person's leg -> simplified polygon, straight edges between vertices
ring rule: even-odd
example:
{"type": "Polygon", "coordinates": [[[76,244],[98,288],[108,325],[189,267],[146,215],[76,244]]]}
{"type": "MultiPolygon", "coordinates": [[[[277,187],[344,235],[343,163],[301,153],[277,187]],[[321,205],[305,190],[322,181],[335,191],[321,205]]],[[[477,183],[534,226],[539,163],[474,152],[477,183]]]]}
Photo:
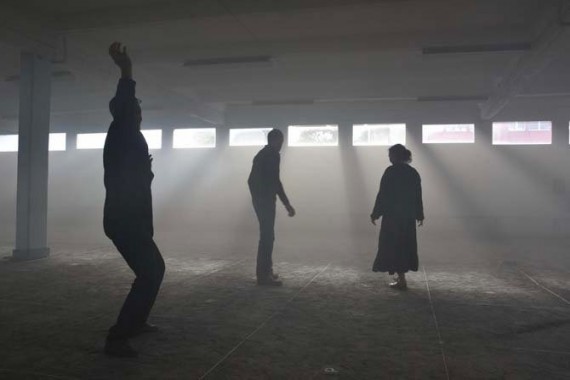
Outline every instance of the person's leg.
{"type": "Polygon", "coordinates": [[[275,201],[268,201],[260,202],[258,201],[253,203],[258,219],[260,227],[260,238],[258,246],[257,264],[256,273],[258,280],[264,280],[272,278],[272,254],[274,242],[275,208],[275,201]]]}
{"type": "MultiPolygon", "coordinates": [[[[127,300],[125,300],[116,323],[109,330],[106,339],[104,351],[107,355],[117,357],[135,357],[139,355],[130,345],[128,341],[129,333],[127,311],[125,305],[127,300]]],[[[133,260],[132,258],[135,254],[134,250],[131,243],[132,239],[126,231],[118,232],[114,231],[113,235],[108,235],[112,240],[115,246],[132,270],[133,266],[131,264],[133,260]]]]}
{"type": "Polygon", "coordinates": [[[406,277],[405,272],[398,272],[398,281],[404,284],[406,284],[406,277]]]}
{"type": "Polygon", "coordinates": [[[407,250],[408,242],[407,230],[408,224],[408,219],[392,219],[392,228],[391,232],[393,239],[393,254],[391,266],[397,275],[394,282],[390,284],[391,287],[402,290],[407,288],[407,284],[405,274],[409,268],[408,267],[409,263],[407,250]]]}
{"type": "Polygon", "coordinates": [[[108,339],[126,339],[145,324],[158,292],[164,273],[164,262],[151,236],[144,233],[130,233],[115,239],[114,243],[133,271],[136,277],[121,309],[116,323],[109,331],[108,339]]]}
{"type": "Polygon", "coordinates": [[[165,272],[165,264],[161,254],[153,239],[150,239],[146,244],[145,251],[149,252],[144,256],[148,257],[148,261],[146,265],[149,273],[148,278],[148,288],[145,294],[145,299],[138,319],[135,324],[140,328],[147,323],[148,317],[154,304],[160,288],[165,272]]]}
{"type": "Polygon", "coordinates": [[[390,283],[389,286],[396,289],[400,289],[402,290],[407,289],[407,283],[405,275],[405,272],[398,272],[394,282],[390,283]]]}

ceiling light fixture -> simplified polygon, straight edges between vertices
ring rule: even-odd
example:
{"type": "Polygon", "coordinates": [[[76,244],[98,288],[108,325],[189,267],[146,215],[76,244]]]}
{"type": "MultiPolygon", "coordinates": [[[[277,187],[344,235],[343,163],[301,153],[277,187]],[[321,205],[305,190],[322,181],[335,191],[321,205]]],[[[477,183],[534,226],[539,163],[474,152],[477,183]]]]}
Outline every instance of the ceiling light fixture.
{"type": "Polygon", "coordinates": [[[207,58],[186,60],[183,64],[184,67],[197,67],[214,66],[223,65],[264,64],[268,64],[272,62],[273,57],[268,55],[258,55],[256,56],[239,56],[221,57],[207,58]]]}
{"type": "Polygon", "coordinates": [[[519,43],[486,44],[464,45],[433,46],[423,47],[422,50],[422,54],[426,55],[445,54],[472,53],[502,52],[517,51],[526,51],[531,50],[532,44],[528,42],[523,42],[519,43]]]}

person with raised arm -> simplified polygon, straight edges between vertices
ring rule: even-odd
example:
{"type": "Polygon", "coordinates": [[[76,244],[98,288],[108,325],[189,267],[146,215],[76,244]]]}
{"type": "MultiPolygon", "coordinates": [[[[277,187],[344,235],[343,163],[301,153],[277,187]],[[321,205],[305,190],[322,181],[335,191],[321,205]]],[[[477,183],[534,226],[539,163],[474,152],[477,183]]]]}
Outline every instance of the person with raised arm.
{"type": "Polygon", "coordinates": [[[142,333],[156,331],[157,327],[148,323],[147,320],[156,298],[165,273],[165,264],[160,252],[154,241],[153,216],[151,186],[154,175],[151,169],[152,158],[149,154],[148,146],[140,129],[142,118],[140,102],[135,96],[135,82],[132,76],[132,64],[126,48],[116,41],[109,48],[109,55],[121,71],[116,93],[109,105],[113,120],[108,131],[104,148],[104,183],[106,191],[104,210],[104,230],[135,275],[135,279],[121,309],[116,322],[110,329],[107,336],[104,350],[107,355],[118,357],[137,357],[137,353],[129,343],[129,339],[142,333]]]}

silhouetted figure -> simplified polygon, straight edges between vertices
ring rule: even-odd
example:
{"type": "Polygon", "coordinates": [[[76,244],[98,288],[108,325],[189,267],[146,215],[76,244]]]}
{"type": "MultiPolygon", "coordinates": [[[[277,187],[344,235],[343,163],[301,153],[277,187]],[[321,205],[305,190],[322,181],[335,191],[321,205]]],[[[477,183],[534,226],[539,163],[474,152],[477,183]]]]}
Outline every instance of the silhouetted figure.
{"type": "Polygon", "coordinates": [[[411,152],[402,145],[398,144],[389,148],[389,158],[392,166],[388,167],[382,177],[380,187],[371,217],[372,224],[382,216],[381,228],[379,239],[378,253],[373,265],[373,272],[388,272],[392,274],[397,273],[396,280],[389,286],[399,289],[407,289],[405,274],[407,271],[418,271],[418,263],[416,229],[416,221],[419,226],[423,225],[424,218],[422,197],[421,180],[417,171],[409,165],[411,161],[411,152]]]}
{"type": "Polygon", "coordinates": [[[284,136],[280,130],[274,129],[268,133],[268,144],[255,156],[248,182],[253,204],[260,226],[260,237],[258,249],[256,275],[258,285],[279,286],[283,283],[278,279],[278,275],[273,272],[272,261],[272,255],[274,240],[274,230],[276,211],[276,199],[278,195],[287,210],[290,217],[294,216],[295,212],[286,195],[280,179],[280,153],[284,140],[284,136]]]}
{"type": "Polygon", "coordinates": [[[113,119],[107,134],[104,150],[104,180],[106,191],[104,211],[104,232],[112,241],[136,276],[131,289],[122,307],[115,325],[110,328],[105,345],[105,353],[112,356],[125,357],[134,357],[138,354],[129,344],[127,339],[141,333],[156,331],[157,327],[146,323],[163,278],[165,267],[163,259],[153,239],[153,222],[151,184],[154,176],[151,170],[152,157],[149,155],[148,146],[140,130],[140,126],[142,119],[139,101],[135,96],[135,82],[132,78],[132,65],[125,48],[121,49],[121,43],[112,43],[108,53],[121,70],[122,77],[119,81],[116,94],[110,103],[110,109],[113,119]]]}

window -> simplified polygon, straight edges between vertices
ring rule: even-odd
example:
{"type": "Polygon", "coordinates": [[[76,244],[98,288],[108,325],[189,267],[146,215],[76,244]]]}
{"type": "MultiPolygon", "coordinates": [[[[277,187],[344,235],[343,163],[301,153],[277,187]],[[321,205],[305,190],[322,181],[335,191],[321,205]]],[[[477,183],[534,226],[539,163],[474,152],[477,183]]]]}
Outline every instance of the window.
{"type": "Polygon", "coordinates": [[[405,144],[406,140],[406,124],[360,124],[353,126],[353,146],[389,146],[397,144],[405,144]]]}
{"type": "Polygon", "coordinates": [[[289,126],[288,133],[288,142],[290,146],[338,146],[338,125],[320,125],[318,126],[289,126]]]}
{"type": "Polygon", "coordinates": [[[216,145],[216,128],[197,128],[195,129],[175,129],[173,135],[173,148],[177,149],[186,148],[214,148],[216,145]]]}
{"type": "Polygon", "coordinates": [[[65,151],[66,149],[66,133],[50,133],[49,138],[49,151],[65,151]]]}
{"type": "Polygon", "coordinates": [[[143,135],[146,141],[149,148],[150,149],[161,149],[162,147],[162,130],[157,129],[159,130],[140,130],[143,135]]]}
{"type": "Polygon", "coordinates": [[[438,143],[475,143],[474,124],[425,124],[422,128],[422,141],[427,144],[438,143]]]}
{"type": "MultiPolygon", "coordinates": [[[[19,136],[15,134],[13,135],[6,135],[0,136],[0,152],[17,152],[19,148],[19,136]]],[[[49,151],[66,151],[66,133],[49,133],[49,145],[48,147],[49,151]]]]}
{"type": "Polygon", "coordinates": [[[16,134],[12,135],[1,135],[0,138],[0,152],[17,152],[18,150],[18,136],[19,135],[16,134]]]}
{"type": "Polygon", "coordinates": [[[530,122],[497,122],[493,123],[493,145],[531,145],[552,144],[552,123],[549,121],[532,121],[530,122]]]}
{"type": "Polygon", "coordinates": [[[273,128],[249,128],[247,129],[230,129],[229,142],[229,146],[262,146],[267,144],[267,135],[273,128]]]}
{"type": "Polygon", "coordinates": [[[505,123],[506,125],[506,130],[510,132],[518,132],[516,131],[522,132],[526,131],[525,125],[522,123],[516,122],[512,122],[514,123],[505,123]]]}
{"type": "Polygon", "coordinates": [[[106,133],[85,133],[83,134],[78,134],[77,137],[76,147],[78,150],[91,149],[103,149],[106,137],[106,133]]]}

